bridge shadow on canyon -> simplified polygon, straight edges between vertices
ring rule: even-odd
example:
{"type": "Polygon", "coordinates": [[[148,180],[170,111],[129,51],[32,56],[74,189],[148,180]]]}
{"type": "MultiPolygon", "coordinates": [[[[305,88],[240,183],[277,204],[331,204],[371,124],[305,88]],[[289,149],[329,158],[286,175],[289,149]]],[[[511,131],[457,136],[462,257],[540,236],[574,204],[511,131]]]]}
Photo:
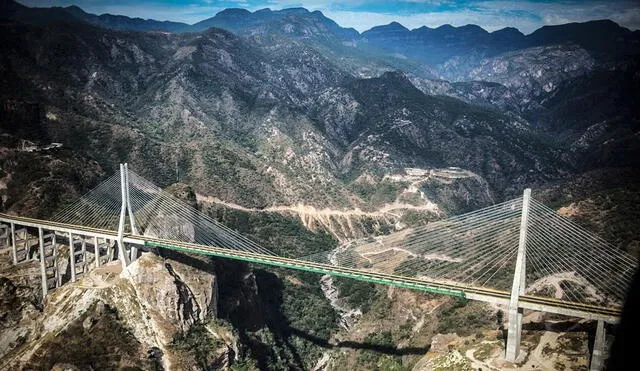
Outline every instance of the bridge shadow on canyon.
{"type": "MultiPolygon", "coordinates": [[[[259,369],[266,369],[274,366],[273,361],[288,359],[290,363],[285,366],[291,369],[307,369],[300,351],[309,351],[308,346],[293,339],[298,338],[326,350],[335,349],[345,349],[368,350],[376,353],[395,356],[412,355],[424,355],[430,350],[430,344],[420,347],[397,347],[366,342],[346,341],[330,341],[331,328],[320,329],[310,323],[294,325],[291,322],[304,320],[300,318],[290,318],[284,312],[285,299],[284,298],[285,288],[282,278],[273,272],[257,268],[252,269],[248,263],[226,259],[212,258],[205,260],[184,253],[163,249],[155,250],[163,257],[185,264],[204,272],[216,275],[218,291],[218,301],[217,305],[218,317],[227,321],[238,331],[239,340],[248,350],[256,361],[259,369]],[[263,333],[264,329],[268,329],[270,335],[263,333]]],[[[308,313],[319,308],[306,308],[308,313]]],[[[316,274],[304,273],[311,276],[316,274]]]]}
{"type": "MultiPolygon", "coordinates": [[[[308,323],[293,325],[298,318],[292,318],[284,313],[285,297],[284,278],[277,274],[282,268],[275,268],[276,272],[256,267],[251,268],[250,264],[245,262],[211,257],[205,259],[172,250],[151,248],[162,257],[185,264],[204,272],[216,275],[218,291],[218,301],[217,305],[218,317],[227,321],[237,330],[239,339],[257,362],[258,368],[265,369],[273,366],[273,361],[287,359],[290,363],[285,366],[291,369],[305,369],[305,362],[299,351],[309,351],[308,346],[302,345],[293,339],[298,338],[326,350],[343,349],[368,350],[376,353],[394,356],[415,355],[425,355],[430,349],[430,344],[420,347],[399,347],[363,342],[330,340],[331,325],[321,331],[308,323]],[[269,335],[265,335],[264,329],[268,329],[269,335]]],[[[524,323],[522,329],[526,331],[583,332],[588,334],[589,352],[593,350],[596,323],[592,321],[576,321],[560,317],[556,318],[552,316],[550,321],[524,323]]],[[[297,272],[302,275],[316,276],[316,274],[297,272]]],[[[506,340],[506,331],[502,339],[506,340]]]]}

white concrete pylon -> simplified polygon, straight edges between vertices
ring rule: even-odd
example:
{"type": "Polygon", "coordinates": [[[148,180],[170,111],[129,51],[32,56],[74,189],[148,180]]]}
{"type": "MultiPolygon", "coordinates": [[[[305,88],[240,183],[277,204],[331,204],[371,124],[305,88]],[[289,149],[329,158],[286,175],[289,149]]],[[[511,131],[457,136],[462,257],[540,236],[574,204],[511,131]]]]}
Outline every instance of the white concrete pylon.
{"type": "MultiPolygon", "coordinates": [[[[130,184],[128,172],[128,165],[126,162],[124,165],[125,187],[125,196],[126,207],[128,211],[129,220],[131,228],[132,233],[136,235],[138,234],[137,226],[136,225],[134,215],[132,209],[130,198],[130,184]]],[[[130,254],[131,260],[135,260],[137,257],[137,248],[134,244],[131,248],[130,254]]]]}
{"type": "Polygon", "coordinates": [[[523,199],[519,241],[517,257],[512,288],[510,299],[508,314],[508,332],[505,357],[508,361],[515,362],[520,350],[522,319],[522,310],[518,306],[519,296],[524,294],[526,286],[526,252],[527,230],[531,190],[528,188],[524,190],[523,199]]]}
{"type": "Polygon", "coordinates": [[[124,270],[130,264],[130,260],[129,256],[126,251],[124,241],[124,232],[126,219],[127,209],[127,194],[126,175],[124,165],[120,163],[121,187],[121,211],[119,223],[117,239],[119,253],[119,257],[124,270]]]}

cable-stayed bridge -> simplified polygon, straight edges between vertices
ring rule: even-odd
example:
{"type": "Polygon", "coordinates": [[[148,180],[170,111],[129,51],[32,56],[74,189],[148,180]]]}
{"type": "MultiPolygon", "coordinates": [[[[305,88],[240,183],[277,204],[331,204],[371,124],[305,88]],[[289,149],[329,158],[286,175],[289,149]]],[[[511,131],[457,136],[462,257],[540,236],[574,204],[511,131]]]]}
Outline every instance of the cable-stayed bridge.
{"type": "Polygon", "coordinates": [[[604,346],[604,322],[614,323],[618,321],[628,286],[637,268],[636,260],[530,197],[530,189],[522,197],[444,220],[400,231],[387,236],[355,242],[337,249],[299,257],[280,256],[177,199],[151,182],[128,170],[126,163],[121,170],[47,221],[0,213],[0,242],[11,248],[14,265],[34,258],[40,261],[43,296],[68,281],[75,281],[90,269],[118,259],[125,269],[144,250],[162,248],[326,274],[483,301],[507,307],[508,331],[506,358],[514,362],[519,352],[523,309],[554,313],[598,321],[591,369],[599,369],[602,365],[601,353],[604,346]],[[59,271],[62,255],[68,261],[69,273],[59,271]],[[60,254],[66,248],[69,254],[60,254]]]}

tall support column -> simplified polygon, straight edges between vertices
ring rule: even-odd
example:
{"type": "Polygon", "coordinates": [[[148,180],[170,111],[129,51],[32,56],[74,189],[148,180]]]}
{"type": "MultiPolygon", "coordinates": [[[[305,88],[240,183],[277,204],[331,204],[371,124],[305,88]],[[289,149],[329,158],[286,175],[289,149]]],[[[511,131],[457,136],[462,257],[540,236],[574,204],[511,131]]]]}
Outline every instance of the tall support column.
{"type": "Polygon", "coordinates": [[[521,219],[520,234],[517,257],[511,294],[509,307],[508,322],[508,333],[505,358],[509,361],[515,362],[520,350],[522,319],[522,310],[518,308],[519,295],[524,294],[526,286],[526,250],[527,230],[531,189],[525,189],[523,196],[522,215],[521,219]]]}
{"type": "Polygon", "coordinates": [[[13,264],[17,266],[17,257],[16,242],[15,227],[15,223],[12,222],[10,225],[11,231],[11,236],[12,256],[13,264]]]}
{"type": "Polygon", "coordinates": [[[604,357],[606,338],[606,332],[604,326],[604,321],[598,319],[597,324],[596,331],[593,349],[593,353],[591,358],[590,371],[600,371],[603,369],[604,361],[604,357]]]}
{"type": "MultiPolygon", "coordinates": [[[[130,184],[128,172],[128,164],[126,163],[124,164],[125,180],[126,189],[125,187],[126,205],[130,222],[132,233],[136,235],[138,234],[137,228],[132,210],[130,198],[130,184]]],[[[137,257],[137,248],[134,244],[131,248],[131,260],[135,260],[137,257]]]]}
{"type": "Polygon", "coordinates": [[[47,297],[48,289],[46,270],[45,256],[44,247],[44,242],[43,231],[42,227],[38,228],[39,245],[40,265],[41,271],[43,302],[46,295],[47,297]]]}
{"type": "Polygon", "coordinates": [[[106,261],[107,263],[113,261],[113,252],[112,243],[109,239],[105,239],[105,243],[107,244],[107,257],[106,261]]]}
{"type": "Polygon", "coordinates": [[[55,283],[56,287],[61,287],[62,285],[62,277],[60,274],[59,270],[59,266],[57,256],[57,235],[55,231],[53,235],[52,246],[52,256],[54,271],[54,275],[55,283]]]}
{"type": "Polygon", "coordinates": [[[126,175],[124,165],[120,164],[121,182],[121,211],[118,232],[117,241],[119,249],[119,257],[124,270],[129,265],[130,261],[128,254],[126,253],[124,244],[123,240],[125,224],[127,204],[126,203],[126,175]]]}
{"type": "Polygon", "coordinates": [[[75,282],[76,278],[75,263],[75,248],[73,239],[73,235],[70,231],[69,234],[69,251],[70,255],[69,259],[70,263],[71,281],[75,282]]]}
{"type": "Polygon", "coordinates": [[[94,237],[93,241],[94,243],[94,252],[95,264],[96,268],[100,267],[100,249],[98,243],[98,237],[94,237]]]}
{"type": "Polygon", "coordinates": [[[82,260],[83,258],[82,265],[83,269],[82,274],[84,275],[86,272],[88,267],[87,260],[86,241],[86,237],[82,237],[82,260]]]}

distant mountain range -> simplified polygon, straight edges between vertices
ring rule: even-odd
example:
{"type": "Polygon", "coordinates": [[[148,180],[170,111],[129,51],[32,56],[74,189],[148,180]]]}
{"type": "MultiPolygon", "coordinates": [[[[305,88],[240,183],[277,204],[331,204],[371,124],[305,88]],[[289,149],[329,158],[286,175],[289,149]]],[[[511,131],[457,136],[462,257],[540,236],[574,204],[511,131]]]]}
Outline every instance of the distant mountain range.
{"type": "Polygon", "coordinates": [[[515,28],[509,27],[491,33],[476,25],[456,27],[445,25],[436,28],[422,27],[410,30],[396,22],[375,27],[360,34],[354,28],[343,28],[318,11],[309,12],[306,8],[293,8],[274,11],[267,8],[253,12],[243,9],[226,9],[212,17],[191,25],[179,22],[161,21],[108,14],[98,15],[87,13],[77,6],[44,8],[29,8],[11,0],[1,0],[0,17],[28,23],[42,24],[63,21],[85,22],[97,26],[117,30],[158,31],[175,33],[200,32],[211,27],[221,28],[241,35],[277,35],[305,39],[323,39],[347,45],[371,47],[384,51],[398,58],[411,58],[431,66],[440,65],[457,56],[491,57],[504,52],[524,49],[531,47],[573,43],[585,49],[595,58],[601,61],[608,61],[640,53],[640,31],[630,31],[609,20],[602,20],[543,27],[526,36],[515,28]]]}

